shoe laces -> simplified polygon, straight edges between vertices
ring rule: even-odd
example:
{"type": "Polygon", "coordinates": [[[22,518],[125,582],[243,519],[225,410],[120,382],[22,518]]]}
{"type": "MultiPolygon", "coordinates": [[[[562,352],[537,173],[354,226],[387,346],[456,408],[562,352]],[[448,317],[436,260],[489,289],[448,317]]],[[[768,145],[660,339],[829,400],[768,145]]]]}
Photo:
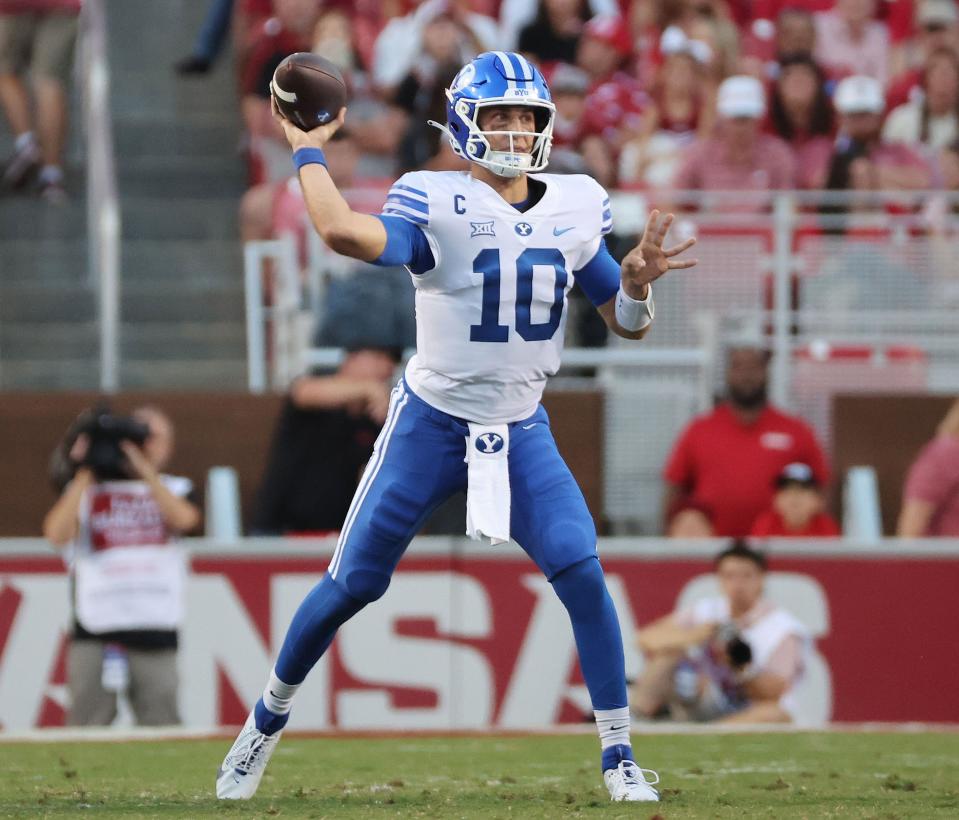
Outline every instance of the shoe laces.
{"type": "Polygon", "coordinates": [[[635,762],[628,760],[622,760],[618,765],[618,770],[622,775],[625,786],[639,786],[640,784],[651,787],[657,785],[660,779],[657,772],[639,767],[635,762]],[[652,779],[647,779],[647,774],[651,776],[652,779]]]}
{"type": "Polygon", "coordinates": [[[234,763],[234,767],[248,772],[254,766],[270,739],[270,737],[258,731],[251,732],[249,741],[245,748],[238,751],[237,755],[240,759],[234,763]]]}

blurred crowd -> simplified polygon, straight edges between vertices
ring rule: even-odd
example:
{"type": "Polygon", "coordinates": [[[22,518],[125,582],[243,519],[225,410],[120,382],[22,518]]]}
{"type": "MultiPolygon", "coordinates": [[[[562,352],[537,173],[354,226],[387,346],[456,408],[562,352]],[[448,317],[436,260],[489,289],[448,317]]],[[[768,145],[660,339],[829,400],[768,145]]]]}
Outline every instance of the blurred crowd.
{"type": "MultiPolygon", "coordinates": [[[[244,238],[255,239],[296,226],[302,209],[282,135],[270,116],[268,83],[278,62],[293,50],[313,50],[340,66],[350,91],[348,123],[332,153],[331,170],[355,207],[377,207],[390,181],[411,168],[448,169],[462,166],[427,120],[445,120],[445,88],[461,63],[482,50],[518,49],[544,69],[558,109],[550,171],[590,173],[608,188],[657,191],[657,201],[682,206],[673,190],[757,191],[758,198],[737,197],[737,208],[765,207],[764,191],[779,189],[955,190],[959,185],[959,16],[954,0],[472,0],[394,0],[390,2],[323,0],[234,0],[234,42],[249,149],[251,189],[243,208],[244,238]]],[[[181,71],[207,70],[210,58],[195,55],[181,63],[181,71]]]]}

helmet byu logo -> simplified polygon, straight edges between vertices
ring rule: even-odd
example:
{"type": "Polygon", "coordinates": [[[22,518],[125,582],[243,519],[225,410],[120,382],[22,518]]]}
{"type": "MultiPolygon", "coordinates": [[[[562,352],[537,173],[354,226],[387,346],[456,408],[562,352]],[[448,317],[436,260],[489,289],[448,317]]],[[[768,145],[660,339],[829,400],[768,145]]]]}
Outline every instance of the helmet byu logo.
{"type": "Polygon", "coordinates": [[[503,437],[495,433],[486,433],[476,438],[475,445],[476,449],[481,453],[486,454],[494,454],[502,450],[505,443],[503,437]]]}
{"type": "Polygon", "coordinates": [[[450,91],[455,92],[460,90],[471,84],[476,75],[476,66],[471,62],[463,67],[453,80],[450,91]]]}
{"type": "Polygon", "coordinates": [[[503,92],[503,98],[525,98],[529,97],[538,98],[539,94],[538,90],[534,87],[526,88],[515,87],[517,88],[509,88],[503,92]]]}

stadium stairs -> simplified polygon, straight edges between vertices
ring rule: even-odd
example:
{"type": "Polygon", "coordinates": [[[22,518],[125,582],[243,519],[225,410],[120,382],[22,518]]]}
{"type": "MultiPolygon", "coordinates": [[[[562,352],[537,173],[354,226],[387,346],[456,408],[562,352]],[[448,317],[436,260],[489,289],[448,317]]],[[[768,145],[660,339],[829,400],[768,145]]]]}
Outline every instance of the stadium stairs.
{"type": "MultiPolygon", "coordinates": [[[[230,59],[223,58],[211,74],[199,79],[180,79],[171,65],[188,51],[207,4],[186,0],[107,0],[112,110],[122,228],[120,379],[121,388],[240,389],[245,383],[245,337],[243,305],[242,250],[238,239],[237,210],[245,185],[245,169],[238,152],[240,126],[235,79],[230,59]]],[[[60,209],[27,198],[0,198],[0,389],[51,389],[96,388],[100,380],[96,294],[88,278],[82,142],[79,136],[79,107],[75,104],[70,176],[71,202],[60,209]]]]}

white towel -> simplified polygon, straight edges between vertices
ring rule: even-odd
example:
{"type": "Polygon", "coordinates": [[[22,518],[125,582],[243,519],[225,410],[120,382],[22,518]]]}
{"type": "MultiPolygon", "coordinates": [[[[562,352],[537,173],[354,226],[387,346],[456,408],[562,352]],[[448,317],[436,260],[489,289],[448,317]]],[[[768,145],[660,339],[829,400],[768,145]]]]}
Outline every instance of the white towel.
{"type": "Polygon", "coordinates": [[[469,435],[467,439],[466,458],[468,474],[466,534],[475,541],[487,536],[493,545],[506,542],[510,537],[510,509],[511,499],[508,468],[509,430],[507,425],[485,425],[469,423],[469,435]]]}

